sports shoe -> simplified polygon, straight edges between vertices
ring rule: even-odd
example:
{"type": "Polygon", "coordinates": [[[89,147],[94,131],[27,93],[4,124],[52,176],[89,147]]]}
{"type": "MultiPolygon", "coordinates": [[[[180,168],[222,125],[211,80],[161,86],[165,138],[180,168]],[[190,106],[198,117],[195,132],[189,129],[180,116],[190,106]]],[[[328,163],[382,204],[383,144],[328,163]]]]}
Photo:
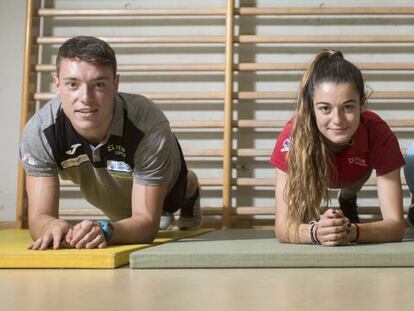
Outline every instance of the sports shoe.
{"type": "Polygon", "coordinates": [[[414,227],[414,204],[412,204],[409,208],[407,212],[407,221],[409,222],[410,226],[414,227]]]}
{"type": "Polygon", "coordinates": [[[360,221],[357,210],[358,206],[357,205],[357,197],[355,194],[352,198],[348,199],[343,199],[339,193],[338,199],[340,207],[345,217],[347,217],[351,223],[360,223],[360,221]]]}
{"type": "Polygon", "coordinates": [[[183,205],[180,210],[180,215],[178,220],[177,225],[180,230],[187,230],[196,229],[201,227],[203,219],[200,204],[200,188],[199,185],[193,196],[184,200],[183,205]]]}
{"type": "Polygon", "coordinates": [[[159,230],[167,230],[172,229],[173,225],[174,227],[175,221],[174,214],[172,213],[167,212],[163,211],[161,216],[160,221],[159,230]]]}

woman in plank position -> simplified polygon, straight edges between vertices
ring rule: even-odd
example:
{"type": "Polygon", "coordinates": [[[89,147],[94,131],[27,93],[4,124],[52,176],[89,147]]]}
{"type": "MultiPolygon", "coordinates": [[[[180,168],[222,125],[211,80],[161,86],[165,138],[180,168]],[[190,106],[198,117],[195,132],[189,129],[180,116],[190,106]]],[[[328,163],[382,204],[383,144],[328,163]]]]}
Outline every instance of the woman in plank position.
{"type": "Polygon", "coordinates": [[[387,242],[402,240],[404,231],[400,169],[405,163],[397,139],[388,126],[377,114],[366,109],[366,97],[363,78],[359,69],[349,61],[345,60],[341,52],[332,50],[324,50],[316,55],[304,74],[300,87],[295,115],[285,126],[277,141],[270,160],[271,164],[276,167],[276,187],[275,192],[276,204],[275,232],[279,241],[285,243],[310,243],[328,246],[346,245],[352,243],[387,242]],[[379,203],[383,220],[361,224],[357,210],[357,194],[371,175],[372,170],[376,171],[379,203]],[[340,210],[329,208],[329,188],[340,189],[339,198],[340,210]]]}

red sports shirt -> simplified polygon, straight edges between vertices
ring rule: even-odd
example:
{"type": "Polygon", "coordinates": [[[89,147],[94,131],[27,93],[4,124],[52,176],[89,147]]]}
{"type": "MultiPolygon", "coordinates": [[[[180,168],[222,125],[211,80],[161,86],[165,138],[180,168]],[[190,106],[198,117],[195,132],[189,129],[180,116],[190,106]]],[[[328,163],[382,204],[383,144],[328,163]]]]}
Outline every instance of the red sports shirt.
{"type": "MultiPolygon", "coordinates": [[[[348,146],[340,153],[330,157],[336,170],[332,170],[329,186],[332,188],[343,188],[351,185],[366,176],[372,168],[376,170],[376,175],[379,176],[386,174],[404,165],[405,163],[398,141],[396,137],[384,120],[380,118],[377,114],[371,111],[365,111],[361,113],[360,124],[352,140],[352,144],[348,146]]],[[[270,163],[274,166],[283,171],[287,172],[287,156],[291,140],[291,136],[293,127],[293,119],[288,121],[276,142],[276,144],[271,156],[270,163]]]]}

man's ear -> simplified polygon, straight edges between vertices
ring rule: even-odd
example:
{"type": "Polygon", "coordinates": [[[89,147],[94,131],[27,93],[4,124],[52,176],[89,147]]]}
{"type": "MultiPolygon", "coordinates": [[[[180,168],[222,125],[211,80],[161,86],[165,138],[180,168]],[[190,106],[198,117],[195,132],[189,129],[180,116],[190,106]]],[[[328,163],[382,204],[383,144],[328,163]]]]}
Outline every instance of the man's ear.
{"type": "Polygon", "coordinates": [[[55,85],[57,95],[59,95],[60,83],[59,77],[57,75],[53,75],[53,81],[55,85]]]}
{"type": "Polygon", "coordinates": [[[119,81],[120,75],[118,74],[117,73],[114,79],[114,82],[115,90],[118,91],[119,83],[119,81]]]}

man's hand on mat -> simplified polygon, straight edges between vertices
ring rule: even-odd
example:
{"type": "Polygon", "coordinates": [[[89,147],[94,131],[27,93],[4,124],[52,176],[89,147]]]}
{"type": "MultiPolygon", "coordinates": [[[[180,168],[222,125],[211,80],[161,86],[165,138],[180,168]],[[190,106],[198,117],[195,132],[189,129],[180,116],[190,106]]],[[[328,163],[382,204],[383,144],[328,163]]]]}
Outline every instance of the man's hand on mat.
{"type": "Polygon", "coordinates": [[[28,246],[28,249],[35,250],[44,250],[51,246],[55,249],[60,248],[66,234],[70,228],[70,225],[66,221],[59,219],[55,219],[49,223],[47,228],[41,237],[28,246]]]}
{"type": "Polygon", "coordinates": [[[96,248],[105,248],[107,245],[104,235],[98,223],[88,220],[84,220],[71,228],[70,228],[67,234],[65,239],[68,244],[78,249],[85,248],[89,249],[96,248]]]}
{"type": "Polygon", "coordinates": [[[349,220],[345,217],[341,211],[330,209],[328,209],[322,216],[318,223],[316,233],[318,238],[322,245],[328,246],[332,246],[343,245],[349,244],[349,220]]]}

